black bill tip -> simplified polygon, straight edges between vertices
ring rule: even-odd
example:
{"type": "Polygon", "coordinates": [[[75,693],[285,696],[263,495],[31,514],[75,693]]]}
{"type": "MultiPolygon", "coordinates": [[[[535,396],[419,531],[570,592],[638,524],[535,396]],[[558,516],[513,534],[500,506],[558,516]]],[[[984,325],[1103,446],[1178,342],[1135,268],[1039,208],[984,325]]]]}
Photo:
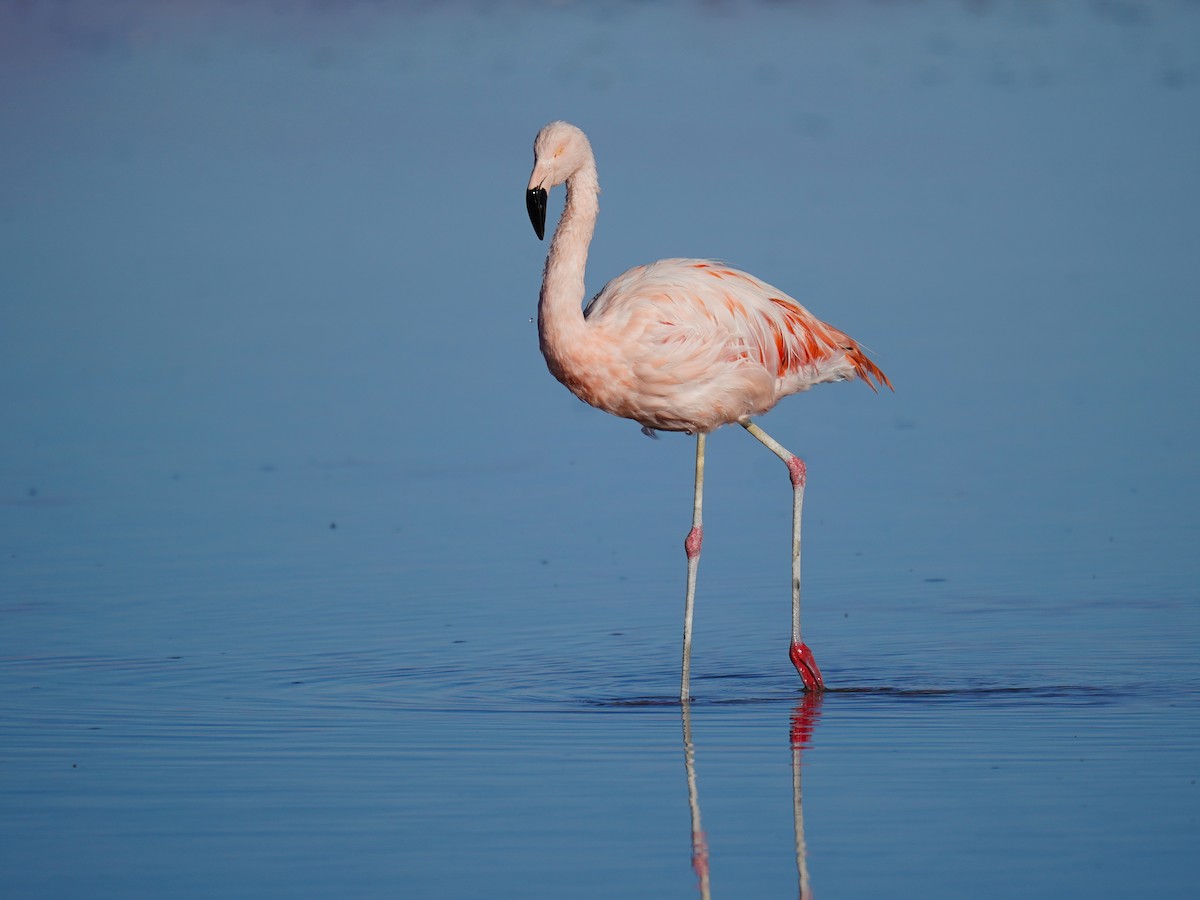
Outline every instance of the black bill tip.
{"type": "Polygon", "coordinates": [[[539,240],[544,239],[547,203],[547,191],[540,187],[527,190],[526,197],[527,209],[532,225],[539,240]]]}

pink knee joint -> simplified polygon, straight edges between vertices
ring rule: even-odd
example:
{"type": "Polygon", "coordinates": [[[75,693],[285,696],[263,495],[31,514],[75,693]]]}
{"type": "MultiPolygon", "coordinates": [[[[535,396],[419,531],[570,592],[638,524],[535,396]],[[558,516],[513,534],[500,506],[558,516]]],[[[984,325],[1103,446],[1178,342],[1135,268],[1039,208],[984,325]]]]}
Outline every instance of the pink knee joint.
{"type": "Polygon", "coordinates": [[[689,560],[696,558],[700,555],[703,531],[701,527],[693,527],[689,532],[685,540],[685,551],[689,560]]]}
{"type": "Polygon", "coordinates": [[[807,473],[806,466],[803,460],[798,457],[792,456],[786,463],[789,470],[791,481],[794,487],[803,488],[806,483],[807,473]]]}

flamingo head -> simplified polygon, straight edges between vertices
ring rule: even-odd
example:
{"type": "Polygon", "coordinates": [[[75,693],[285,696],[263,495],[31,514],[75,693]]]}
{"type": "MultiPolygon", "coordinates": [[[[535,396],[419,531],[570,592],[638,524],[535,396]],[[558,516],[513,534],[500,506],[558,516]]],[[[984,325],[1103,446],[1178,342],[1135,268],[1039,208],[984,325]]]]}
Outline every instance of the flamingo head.
{"type": "Polygon", "coordinates": [[[556,121],[548,124],[539,131],[534,144],[534,165],[526,193],[527,209],[535,231],[539,239],[544,239],[547,197],[549,189],[565,182],[579,170],[594,162],[590,144],[584,132],[575,126],[563,121],[556,121]]]}

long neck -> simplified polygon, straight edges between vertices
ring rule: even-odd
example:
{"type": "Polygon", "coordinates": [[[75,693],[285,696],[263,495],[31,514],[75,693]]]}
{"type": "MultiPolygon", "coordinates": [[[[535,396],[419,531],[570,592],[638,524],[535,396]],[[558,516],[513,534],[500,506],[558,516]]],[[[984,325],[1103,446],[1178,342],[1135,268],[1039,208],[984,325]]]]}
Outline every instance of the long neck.
{"type": "Polygon", "coordinates": [[[599,209],[598,197],[599,189],[597,172],[593,160],[589,158],[585,165],[567,180],[565,207],[554,234],[545,267],[539,303],[539,332],[542,351],[552,368],[575,343],[583,340],[586,327],[581,306],[585,293],[585,273],[588,251],[599,209]]]}

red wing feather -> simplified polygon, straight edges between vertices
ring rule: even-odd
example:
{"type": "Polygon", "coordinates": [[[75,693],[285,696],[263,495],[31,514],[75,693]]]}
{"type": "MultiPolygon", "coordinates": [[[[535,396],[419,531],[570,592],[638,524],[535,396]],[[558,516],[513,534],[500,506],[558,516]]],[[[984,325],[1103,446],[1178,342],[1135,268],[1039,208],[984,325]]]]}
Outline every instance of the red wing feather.
{"type": "Polygon", "coordinates": [[[771,327],[779,357],[779,376],[784,375],[806,365],[811,365],[831,356],[839,350],[844,352],[853,365],[857,375],[875,392],[881,384],[895,390],[886,374],[869,358],[856,341],[837,329],[819,320],[788,302],[778,298],[769,299],[783,311],[785,327],[792,340],[788,340],[779,329],[771,327]]]}

